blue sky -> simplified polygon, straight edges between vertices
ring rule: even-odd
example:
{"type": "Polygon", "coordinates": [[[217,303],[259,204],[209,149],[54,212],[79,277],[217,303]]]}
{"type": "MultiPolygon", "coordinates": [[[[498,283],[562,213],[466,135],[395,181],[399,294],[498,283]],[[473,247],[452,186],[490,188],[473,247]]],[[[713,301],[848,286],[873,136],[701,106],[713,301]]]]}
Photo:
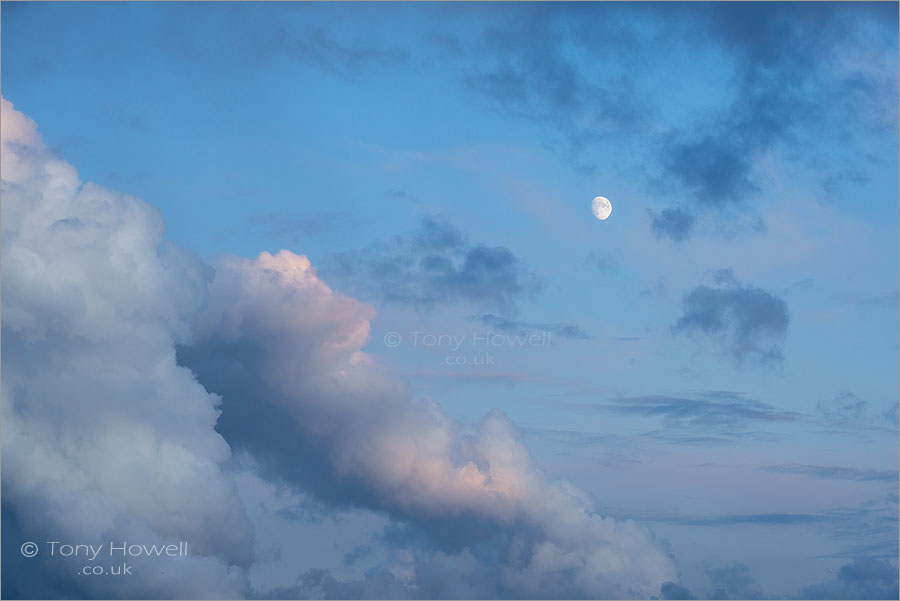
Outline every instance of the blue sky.
{"type": "MultiPolygon", "coordinates": [[[[399,557],[420,527],[436,549],[446,542],[402,502],[292,472],[279,454],[316,452],[262,444],[268,421],[246,425],[264,389],[281,396],[287,384],[223,381],[221,362],[254,348],[275,352],[256,329],[226,346],[207,317],[270,302],[235,283],[254,269],[305,270],[290,262],[253,262],[261,252],[304,254],[327,286],[373,308],[288,308],[286,331],[318,333],[325,325],[294,324],[292,311],[331,321],[365,314],[369,330],[357,349],[417,399],[427,399],[464,429],[497,408],[515,424],[544,478],[564,478],[593,499],[600,514],[646,524],[667,545],[677,573],[664,596],[861,596],[882,590],[883,568],[897,566],[898,342],[898,51],[896,3],[620,4],[3,3],[3,98],[35,122],[48,154],[76,168],[79,179],[138,198],[160,210],[167,243],[215,269],[208,298],[186,322],[193,335],[175,336],[180,365],[223,400],[217,430],[234,454],[220,468],[235,481],[255,535],[244,595],[311,594],[309,570],[328,570],[337,583],[362,582],[363,596],[400,595],[369,587],[385,569],[397,579],[399,557]],[[592,218],[589,201],[598,194],[610,198],[614,212],[606,222],[592,218]],[[296,540],[325,540],[332,551],[312,553],[296,540]],[[254,510],[282,503],[294,516],[254,510]],[[490,347],[475,336],[500,336],[490,347]]],[[[17,245],[38,239],[4,228],[4,334],[14,341],[4,355],[4,373],[25,374],[27,340],[16,307],[36,305],[18,283],[17,245]]],[[[306,349],[287,339],[277,350],[318,366],[334,345],[306,349]]],[[[513,589],[563,598],[607,589],[513,589]]],[[[24,506],[4,502],[4,518],[27,524],[24,506]]],[[[144,315],[131,300],[115,297],[116,315],[144,315]]],[[[98,592],[63,582],[80,596],[98,592]]]]}

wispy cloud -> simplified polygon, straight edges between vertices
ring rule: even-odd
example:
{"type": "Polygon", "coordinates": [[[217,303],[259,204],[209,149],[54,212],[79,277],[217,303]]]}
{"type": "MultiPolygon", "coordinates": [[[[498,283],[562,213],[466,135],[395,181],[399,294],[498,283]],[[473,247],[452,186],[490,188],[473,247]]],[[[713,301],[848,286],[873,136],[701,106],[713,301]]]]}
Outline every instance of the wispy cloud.
{"type": "Polygon", "coordinates": [[[816,410],[826,424],[842,431],[862,430],[868,431],[881,429],[891,431],[896,431],[898,427],[898,413],[900,405],[897,401],[889,401],[883,404],[880,410],[873,408],[869,402],[850,392],[841,392],[833,397],[819,400],[816,405],[816,410]]]}
{"type": "Polygon", "coordinates": [[[884,470],[855,468],[832,466],[821,466],[798,464],[780,464],[759,467],[762,471],[810,476],[815,478],[863,481],[898,481],[898,472],[894,470],[884,470]]]}
{"type": "Polygon", "coordinates": [[[470,318],[501,331],[522,334],[534,332],[548,332],[563,338],[578,339],[590,339],[591,337],[585,330],[576,324],[568,323],[532,323],[506,318],[491,314],[481,314],[470,318]]]}
{"type": "Polygon", "coordinates": [[[708,398],[690,398],[661,395],[617,398],[605,403],[591,405],[596,408],[623,414],[628,414],[662,418],[671,425],[690,426],[742,427],[754,422],[779,422],[794,421],[801,417],[799,413],[780,409],[772,405],[733,393],[711,392],[705,394],[708,398]]]}

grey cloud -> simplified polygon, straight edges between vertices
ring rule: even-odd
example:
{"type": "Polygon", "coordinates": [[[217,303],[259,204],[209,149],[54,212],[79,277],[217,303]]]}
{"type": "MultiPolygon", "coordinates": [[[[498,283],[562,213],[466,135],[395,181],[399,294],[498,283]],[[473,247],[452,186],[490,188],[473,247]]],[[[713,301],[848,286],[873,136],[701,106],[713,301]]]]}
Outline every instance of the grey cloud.
{"type": "Polygon", "coordinates": [[[898,481],[898,472],[894,470],[865,469],[831,466],[821,466],[798,464],[781,464],[760,467],[761,470],[779,473],[805,475],[817,478],[862,481],[898,481]]]}
{"type": "Polygon", "coordinates": [[[708,427],[745,427],[753,422],[776,422],[795,421],[801,416],[796,413],[780,409],[764,402],[746,398],[741,395],[717,393],[713,392],[705,396],[709,398],[689,398],[660,395],[655,396],[623,397],[613,399],[607,403],[595,405],[597,408],[622,413],[664,418],[667,424],[673,426],[708,427]]]}
{"type": "Polygon", "coordinates": [[[520,335],[538,332],[549,332],[556,336],[572,339],[590,339],[591,337],[585,330],[576,324],[564,323],[530,323],[501,317],[491,314],[482,314],[471,318],[496,329],[505,332],[515,333],[520,335]]]}
{"type": "Polygon", "coordinates": [[[575,44],[581,52],[599,62],[614,64],[613,58],[622,59],[631,66],[635,48],[643,48],[642,32],[617,10],[575,6],[564,9],[538,5],[523,5],[505,13],[503,25],[489,22],[480,38],[470,43],[469,54],[478,57],[478,63],[472,63],[464,80],[473,92],[489,100],[497,110],[532,121],[544,127],[569,160],[579,169],[592,172],[596,167],[583,158],[583,149],[617,134],[648,130],[647,116],[651,111],[635,87],[631,69],[623,68],[609,74],[585,73],[566,46],[575,44]],[[615,13],[608,19],[589,17],[611,11],[615,13]],[[606,42],[601,45],[593,41],[601,38],[606,42]]]}
{"type": "Polygon", "coordinates": [[[424,218],[417,231],[406,237],[396,237],[389,242],[377,242],[364,249],[348,251],[325,257],[320,270],[325,278],[339,282],[347,289],[362,297],[426,308],[441,304],[464,304],[508,314],[515,313],[517,302],[534,294],[541,288],[541,280],[527,270],[520,259],[505,247],[469,243],[457,229],[448,223],[434,218],[424,218]]]}
{"type": "Polygon", "coordinates": [[[830,580],[806,587],[800,591],[800,598],[811,599],[895,599],[900,597],[900,588],[898,588],[898,568],[888,561],[875,558],[858,558],[853,561],[842,565],[830,580]]]}
{"type": "Polygon", "coordinates": [[[674,208],[667,208],[658,213],[652,210],[648,209],[648,213],[651,219],[651,225],[657,237],[667,236],[673,241],[677,243],[681,242],[690,237],[696,220],[695,216],[691,213],[684,209],[674,208]]]}
{"type": "Polygon", "coordinates": [[[783,512],[763,513],[698,515],[675,513],[640,514],[632,516],[645,522],[700,527],[763,526],[801,527],[814,526],[819,533],[828,536],[838,551],[818,556],[822,558],[854,558],[863,556],[887,559],[895,558],[898,541],[897,520],[897,503],[888,498],[863,502],[855,507],[838,507],[816,513],[787,513],[783,512]]]}
{"type": "Polygon", "coordinates": [[[347,565],[352,565],[358,562],[359,560],[369,556],[373,553],[374,549],[371,545],[366,544],[364,545],[358,545],[345,554],[344,561],[347,565]]]}
{"type": "Polygon", "coordinates": [[[802,418],[801,414],[776,407],[770,404],[746,397],[742,394],[723,391],[712,391],[691,396],[654,395],[612,398],[601,402],[554,401],[552,405],[580,412],[608,412],[660,420],[662,427],[645,432],[641,436],[659,440],[671,444],[695,446],[717,446],[734,444],[742,440],[770,440],[773,436],[760,429],[766,426],[794,422],[802,418]]]}
{"type": "Polygon", "coordinates": [[[673,582],[665,582],[661,588],[660,595],[661,593],[661,599],[670,600],[691,600],[696,598],[691,592],[690,590],[673,582]]]}
{"type": "MultiPolygon", "coordinates": [[[[875,14],[867,6],[856,9],[838,5],[772,5],[762,9],[754,5],[721,5],[708,5],[696,12],[698,22],[728,53],[735,65],[735,100],[720,112],[705,116],[690,127],[671,132],[662,152],[661,163],[664,171],[692,196],[701,210],[729,205],[739,205],[761,190],[761,184],[754,180],[753,171],[760,155],[782,146],[796,150],[804,148],[804,135],[809,131],[829,131],[846,146],[849,126],[843,104],[851,95],[859,102],[875,102],[880,95],[892,96],[894,84],[876,81],[871,74],[843,74],[834,68],[832,58],[852,41],[858,44],[877,44],[871,33],[887,37],[891,20],[875,14]],[[857,38],[860,31],[869,31],[865,37],[857,38]]],[[[853,123],[865,122],[869,117],[862,113],[853,123]]]]}
{"type": "Polygon", "coordinates": [[[739,364],[749,359],[762,364],[778,363],[782,358],[781,343],[786,334],[790,316],[786,302],[778,296],[752,285],[743,285],[737,281],[732,270],[718,270],[714,276],[715,287],[700,285],[691,290],[683,299],[683,311],[672,330],[677,333],[700,334],[713,340],[739,364]]]}
{"type": "Polygon", "coordinates": [[[682,525],[703,526],[766,525],[802,525],[828,522],[831,518],[825,515],[809,514],[767,513],[765,514],[736,514],[713,516],[660,516],[656,517],[646,516],[641,519],[649,521],[656,521],[682,525]]]}
{"type": "Polygon", "coordinates": [[[816,410],[829,425],[845,429],[852,429],[857,428],[868,429],[879,428],[891,430],[896,430],[898,426],[898,409],[900,405],[896,402],[891,402],[883,406],[881,410],[873,409],[867,401],[850,392],[842,392],[834,397],[819,400],[816,405],[816,410]]]}
{"type": "Polygon", "coordinates": [[[765,596],[746,565],[737,562],[725,567],[707,569],[706,573],[714,587],[710,599],[763,599],[765,596]]]}
{"type": "Polygon", "coordinates": [[[642,154],[638,160],[647,165],[647,182],[655,193],[689,203],[689,209],[668,207],[682,215],[658,215],[650,222],[657,233],[686,239],[697,231],[687,225],[686,214],[709,214],[727,229],[736,211],[754,215],[750,200],[765,188],[753,172],[766,153],[785,150],[790,160],[818,172],[826,182],[856,159],[852,150],[841,156],[816,156],[809,139],[825,135],[845,149],[855,148],[855,132],[867,128],[892,129],[896,121],[896,80],[893,66],[883,69],[854,67],[848,55],[867,52],[886,57],[895,55],[895,18],[884,9],[836,4],[722,4],[692,5],[653,3],[630,5],[608,4],[523,7],[504,12],[505,22],[501,28],[485,13],[483,38],[455,45],[452,56],[463,61],[468,87],[506,114],[534,122],[549,132],[548,139],[579,169],[591,171],[598,167],[589,152],[614,135],[617,145],[642,154]],[[668,99],[640,74],[662,63],[683,69],[675,60],[697,50],[722,57],[731,73],[728,97],[716,106],[689,107],[678,123],[661,123],[668,99]],[[660,58],[659,46],[673,49],[669,56],[660,58]],[[882,113],[890,113],[888,128],[879,120],[882,113]]]}

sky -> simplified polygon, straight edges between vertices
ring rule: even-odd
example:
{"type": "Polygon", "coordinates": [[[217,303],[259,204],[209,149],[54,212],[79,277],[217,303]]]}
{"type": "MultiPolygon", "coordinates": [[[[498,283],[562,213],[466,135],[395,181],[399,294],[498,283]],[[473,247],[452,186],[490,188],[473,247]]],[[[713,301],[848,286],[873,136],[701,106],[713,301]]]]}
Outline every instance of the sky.
{"type": "Polygon", "coordinates": [[[2,49],[2,596],[19,598],[896,598],[898,593],[898,252],[898,3],[2,3],[2,49]],[[147,546],[188,543],[187,557],[129,556],[135,576],[81,572],[122,562],[107,546],[125,541],[147,546]],[[64,556],[51,543],[105,546],[98,557],[64,556]],[[596,195],[610,199],[613,214],[601,222],[590,213],[596,195]]]}

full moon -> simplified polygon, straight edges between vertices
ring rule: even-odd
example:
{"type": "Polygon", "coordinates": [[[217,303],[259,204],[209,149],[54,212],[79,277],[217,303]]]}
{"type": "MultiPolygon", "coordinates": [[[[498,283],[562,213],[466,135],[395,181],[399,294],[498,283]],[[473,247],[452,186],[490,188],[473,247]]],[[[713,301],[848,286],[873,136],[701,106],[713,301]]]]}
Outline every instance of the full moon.
{"type": "Polygon", "coordinates": [[[594,216],[600,220],[606,220],[610,215],[612,211],[612,206],[610,202],[607,198],[600,196],[594,198],[591,204],[591,209],[594,216]]]}

